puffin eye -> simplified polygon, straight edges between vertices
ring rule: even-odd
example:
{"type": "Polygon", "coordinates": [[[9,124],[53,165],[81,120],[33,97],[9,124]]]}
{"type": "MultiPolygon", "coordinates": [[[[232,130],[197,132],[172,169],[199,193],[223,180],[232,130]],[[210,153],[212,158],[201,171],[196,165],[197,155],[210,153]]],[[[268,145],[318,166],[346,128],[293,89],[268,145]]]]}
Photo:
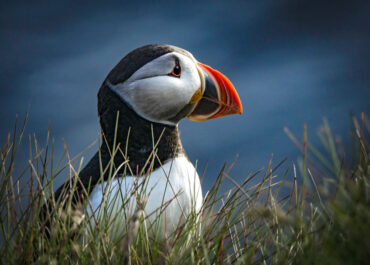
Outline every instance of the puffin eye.
{"type": "Polygon", "coordinates": [[[180,77],[181,75],[181,67],[178,60],[177,59],[174,67],[171,73],[170,74],[171,76],[180,77]]]}

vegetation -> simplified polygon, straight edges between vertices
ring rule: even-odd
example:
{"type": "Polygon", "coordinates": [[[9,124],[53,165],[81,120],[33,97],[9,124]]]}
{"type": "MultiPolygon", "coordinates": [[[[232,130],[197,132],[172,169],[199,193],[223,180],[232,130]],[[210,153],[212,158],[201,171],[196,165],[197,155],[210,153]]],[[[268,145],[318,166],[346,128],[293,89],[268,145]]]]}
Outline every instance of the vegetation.
{"type": "MultiPolygon", "coordinates": [[[[17,126],[1,148],[0,185],[0,206],[1,264],[282,264],[367,264],[370,259],[370,178],[369,146],[366,140],[370,126],[366,116],[362,115],[360,121],[353,116],[351,133],[353,152],[346,156],[332,134],[326,121],[318,132],[324,153],[310,145],[305,128],[302,144],[286,129],[287,134],[302,151],[302,158],[295,164],[286,165],[285,160],[275,166],[270,160],[266,168],[248,176],[241,182],[237,182],[230,177],[230,168],[225,165],[205,197],[205,203],[200,213],[193,213],[176,233],[161,241],[151,238],[145,221],[147,217],[139,206],[131,218],[124,222],[124,231],[120,237],[111,238],[109,231],[110,223],[84,214],[88,206],[88,200],[78,209],[72,209],[69,199],[53,201],[56,210],[49,209],[46,214],[51,226],[41,218],[40,212],[46,199],[53,195],[53,181],[58,175],[68,173],[71,177],[79,174],[83,160],[70,159],[67,148],[63,159],[55,162],[48,134],[45,147],[41,148],[36,138],[30,139],[30,158],[24,170],[18,176],[14,175],[17,152],[21,144],[25,123],[19,130],[17,126]],[[225,180],[233,182],[235,186],[223,194],[220,188],[225,180]]],[[[114,177],[114,169],[105,169],[114,177]]]]}

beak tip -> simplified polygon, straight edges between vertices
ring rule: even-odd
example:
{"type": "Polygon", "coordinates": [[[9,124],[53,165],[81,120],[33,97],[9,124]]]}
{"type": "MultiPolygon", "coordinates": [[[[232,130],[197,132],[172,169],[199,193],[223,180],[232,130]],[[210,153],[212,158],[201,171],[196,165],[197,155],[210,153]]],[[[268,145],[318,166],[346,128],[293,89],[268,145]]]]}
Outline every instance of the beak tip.
{"type": "Polygon", "coordinates": [[[236,108],[237,110],[235,114],[243,114],[243,108],[240,98],[235,89],[233,91],[233,104],[236,108]]]}
{"type": "Polygon", "coordinates": [[[229,113],[231,114],[235,114],[242,115],[243,113],[243,109],[239,108],[241,109],[237,109],[239,110],[234,113],[229,113]]]}

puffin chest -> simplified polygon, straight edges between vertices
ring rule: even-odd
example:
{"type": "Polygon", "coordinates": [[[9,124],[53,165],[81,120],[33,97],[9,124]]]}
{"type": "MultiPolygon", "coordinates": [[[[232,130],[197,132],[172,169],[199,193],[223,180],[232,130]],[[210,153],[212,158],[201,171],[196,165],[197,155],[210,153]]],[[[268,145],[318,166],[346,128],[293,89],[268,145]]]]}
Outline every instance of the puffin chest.
{"type": "Polygon", "coordinates": [[[149,227],[156,227],[154,232],[160,235],[171,234],[177,227],[183,223],[192,211],[199,212],[203,201],[201,186],[199,177],[194,167],[185,156],[180,156],[175,158],[167,160],[163,165],[152,172],[149,176],[141,177],[128,176],[114,179],[98,185],[93,191],[90,196],[90,206],[87,211],[90,217],[106,218],[107,214],[110,220],[114,220],[110,229],[116,235],[122,233],[128,220],[134,213],[137,208],[137,200],[144,197],[146,201],[144,208],[145,221],[149,223],[149,227]]]}

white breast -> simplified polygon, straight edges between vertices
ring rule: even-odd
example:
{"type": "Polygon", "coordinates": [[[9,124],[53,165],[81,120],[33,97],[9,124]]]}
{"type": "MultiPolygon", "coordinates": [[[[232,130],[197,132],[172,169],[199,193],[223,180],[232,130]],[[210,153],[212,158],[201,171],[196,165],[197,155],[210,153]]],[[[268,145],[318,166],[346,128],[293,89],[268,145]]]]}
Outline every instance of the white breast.
{"type": "Polygon", "coordinates": [[[153,171],[150,176],[140,178],[129,176],[113,179],[110,183],[107,181],[99,185],[95,188],[90,196],[90,206],[88,206],[88,213],[90,217],[98,218],[109,222],[110,235],[118,235],[124,232],[130,217],[136,210],[137,200],[140,198],[147,197],[147,202],[144,209],[147,227],[151,233],[163,238],[165,234],[170,235],[184,222],[191,212],[199,212],[201,207],[203,198],[199,177],[193,165],[183,156],[166,161],[162,167],[153,171]]]}

